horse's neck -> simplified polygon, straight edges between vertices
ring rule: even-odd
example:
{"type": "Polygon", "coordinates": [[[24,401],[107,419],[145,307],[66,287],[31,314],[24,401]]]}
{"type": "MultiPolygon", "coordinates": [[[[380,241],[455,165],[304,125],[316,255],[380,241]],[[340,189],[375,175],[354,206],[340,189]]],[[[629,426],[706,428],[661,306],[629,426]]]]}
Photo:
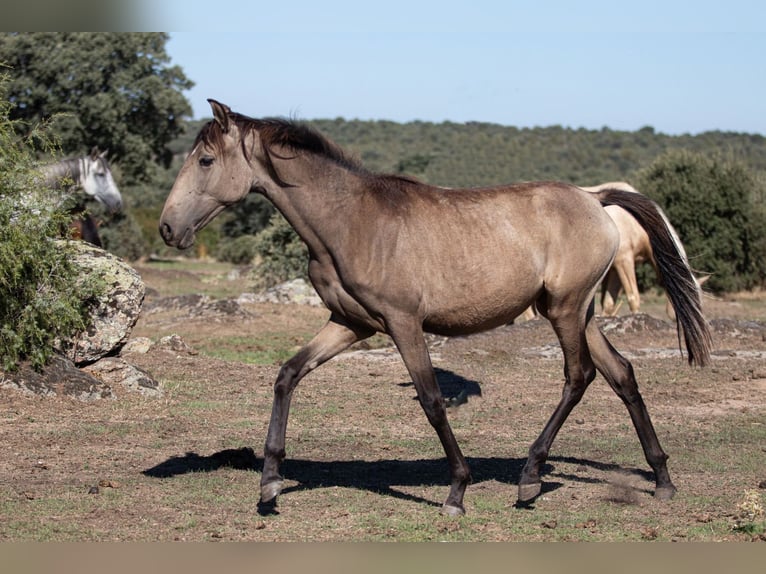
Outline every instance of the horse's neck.
{"type": "Polygon", "coordinates": [[[81,187],[82,185],[85,168],[83,158],[77,159],[68,159],[44,167],[43,172],[45,176],[46,185],[58,190],[63,187],[81,187]],[[61,180],[69,180],[64,182],[61,180]]]}
{"type": "Polygon", "coordinates": [[[284,180],[293,186],[282,188],[275,185],[266,189],[265,195],[282,214],[314,254],[321,254],[331,251],[342,235],[342,229],[357,212],[361,189],[360,177],[349,170],[330,161],[318,160],[312,162],[298,158],[285,161],[275,161],[277,171],[284,180]]]}

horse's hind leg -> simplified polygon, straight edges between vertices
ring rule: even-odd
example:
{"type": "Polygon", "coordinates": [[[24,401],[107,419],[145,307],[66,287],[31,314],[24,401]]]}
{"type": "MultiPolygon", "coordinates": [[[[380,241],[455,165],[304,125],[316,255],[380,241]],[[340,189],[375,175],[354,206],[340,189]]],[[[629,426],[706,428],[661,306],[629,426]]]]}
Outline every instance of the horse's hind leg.
{"type": "Polygon", "coordinates": [[[666,462],[668,457],[661,447],[646,407],[640,394],[631,363],[617,352],[601,332],[595,322],[591,321],[586,332],[587,340],[596,366],[616,393],[627,407],[642,446],[647,461],[654,471],[656,483],[655,498],[666,500],[671,499],[677,490],[670,478],[666,462]]]}
{"type": "MultiPolygon", "coordinates": [[[[595,368],[589,353],[584,330],[585,317],[573,306],[573,311],[561,317],[547,314],[561,343],[565,361],[565,383],[561,400],[540,435],[530,447],[528,458],[520,476],[518,498],[520,502],[529,502],[541,493],[540,469],[547,457],[552,444],[561,427],[573,409],[580,401],[586,389],[595,377],[595,368]]],[[[592,306],[588,314],[592,314],[592,306]]]]}
{"type": "Polygon", "coordinates": [[[601,302],[603,315],[608,316],[617,316],[619,309],[618,300],[622,288],[622,284],[616,270],[613,266],[602,281],[602,293],[601,302]]]}
{"type": "Polygon", "coordinates": [[[293,391],[301,379],[312,370],[358,341],[373,335],[373,330],[348,325],[333,315],[329,321],[311,341],[281,367],[274,388],[274,399],[264,451],[264,463],[261,484],[261,503],[267,503],[273,500],[281,491],[283,480],[279,473],[279,465],[285,457],[285,437],[290,404],[293,391]]]}
{"type": "Polygon", "coordinates": [[[635,261],[633,257],[626,257],[615,263],[614,268],[619,276],[619,280],[624,290],[625,294],[631,313],[638,313],[640,308],[640,295],[638,289],[635,268],[635,261]]]}

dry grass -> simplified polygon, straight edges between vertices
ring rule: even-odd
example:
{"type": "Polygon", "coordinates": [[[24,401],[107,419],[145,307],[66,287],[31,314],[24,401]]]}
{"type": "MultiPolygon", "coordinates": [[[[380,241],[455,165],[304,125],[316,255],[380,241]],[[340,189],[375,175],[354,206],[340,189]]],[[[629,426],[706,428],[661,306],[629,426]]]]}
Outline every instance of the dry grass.
{"type": "MultiPolygon", "coordinates": [[[[613,334],[614,345],[635,355],[634,365],[661,441],[671,456],[670,469],[680,493],[671,503],[654,501],[652,479],[624,407],[601,379],[595,382],[558,437],[545,470],[543,494],[530,509],[515,507],[516,483],[528,449],[561,395],[561,360],[545,353],[556,341],[546,324],[524,324],[465,339],[453,339],[432,350],[445,394],[463,395],[460,406],[450,409],[450,420],[474,474],[466,498],[467,516],[457,519],[440,516],[439,507],[447,493],[447,468],[440,445],[420,409],[403,364],[392,351],[358,352],[333,360],[303,380],[293,401],[284,469],[287,485],[274,514],[258,514],[261,451],[271,406],[271,388],[279,367],[273,360],[243,362],[254,349],[284,345],[298,346],[327,320],[326,310],[254,304],[247,319],[232,321],[213,316],[190,319],[181,312],[143,317],[133,334],[155,338],[174,332],[204,352],[193,355],[157,350],[130,358],[163,382],[165,397],[152,400],[118,390],[119,400],[83,403],[65,398],[29,397],[5,391],[1,394],[0,541],[177,540],[330,541],[550,541],[749,540],[763,536],[759,531],[738,528],[743,492],[758,489],[766,477],[766,380],[758,353],[766,352],[763,333],[716,333],[719,352],[709,370],[691,369],[679,358],[646,351],[676,348],[674,331],[613,334]]],[[[202,289],[230,293],[243,288],[229,284],[225,267],[210,277],[188,264],[183,270],[153,267],[144,277],[160,294],[202,289]]],[[[742,318],[744,301],[710,302],[710,316],[742,318]]],[[[764,320],[764,300],[746,301],[749,317],[764,320]]],[[[655,317],[663,317],[664,300],[646,303],[655,317]]]]}

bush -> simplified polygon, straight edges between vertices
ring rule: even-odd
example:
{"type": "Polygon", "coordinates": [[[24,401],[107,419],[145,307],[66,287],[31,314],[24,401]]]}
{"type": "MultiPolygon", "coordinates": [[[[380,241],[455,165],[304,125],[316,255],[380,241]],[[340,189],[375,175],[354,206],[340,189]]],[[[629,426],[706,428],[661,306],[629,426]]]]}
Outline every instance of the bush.
{"type": "Polygon", "coordinates": [[[299,277],[307,278],[308,249],[281,214],[275,213],[271,218],[268,226],[255,237],[255,268],[253,272],[255,289],[264,289],[285,281],[299,277]]]}
{"type": "Polygon", "coordinates": [[[730,159],[711,157],[682,150],[674,150],[659,157],[648,168],[638,173],[637,187],[660,204],[677,230],[686,250],[692,267],[699,273],[712,275],[704,287],[714,292],[727,292],[753,288],[764,284],[766,277],[766,222],[763,205],[755,202],[757,187],[756,180],[742,164],[730,159]]]}
{"type": "Polygon", "coordinates": [[[258,241],[256,237],[252,235],[241,235],[235,238],[227,238],[223,237],[219,240],[216,252],[216,257],[219,261],[223,261],[233,263],[237,265],[246,265],[252,262],[256,254],[258,241]]]}
{"type": "Polygon", "coordinates": [[[80,270],[71,263],[71,254],[65,243],[55,239],[68,233],[68,218],[49,191],[40,189],[39,179],[31,152],[33,141],[45,140],[45,133],[37,130],[28,139],[20,140],[14,135],[14,123],[9,118],[11,104],[5,100],[5,80],[0,76],[0,359],[3,370],[15,370],[20,360],[29,360],[35,369],[42,367],[52,355],[54,341],[59,337],[66,338],[85,328],[88,315],[88,306],[99,294],[101,287],[99,281],[80,276],[80,270]]]}

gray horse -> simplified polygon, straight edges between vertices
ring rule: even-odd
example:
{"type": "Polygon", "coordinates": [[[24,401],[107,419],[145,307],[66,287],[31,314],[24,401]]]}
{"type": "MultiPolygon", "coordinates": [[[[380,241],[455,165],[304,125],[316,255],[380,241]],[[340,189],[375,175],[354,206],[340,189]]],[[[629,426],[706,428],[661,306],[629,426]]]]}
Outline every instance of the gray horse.
{"type": "MultiPolygon", "coordinates": [[[[86,199],[92,199],[102,204],[111,213],[119,212],[122,208],[122,197],[113,177],[106,157],[108,152],[100,152],[95,146],[89,155],[77,158],[66,159],[52,164],[44,165],[41,169],[45,186],[55,190],[61,190],[68,194],[78,189],[83,191],[86,199]]],[[[71,209],[73,235],[98,246],[102,245],[95,221],[87,211],[86,205],[81,201],[77,201],[71,209]]]]}

